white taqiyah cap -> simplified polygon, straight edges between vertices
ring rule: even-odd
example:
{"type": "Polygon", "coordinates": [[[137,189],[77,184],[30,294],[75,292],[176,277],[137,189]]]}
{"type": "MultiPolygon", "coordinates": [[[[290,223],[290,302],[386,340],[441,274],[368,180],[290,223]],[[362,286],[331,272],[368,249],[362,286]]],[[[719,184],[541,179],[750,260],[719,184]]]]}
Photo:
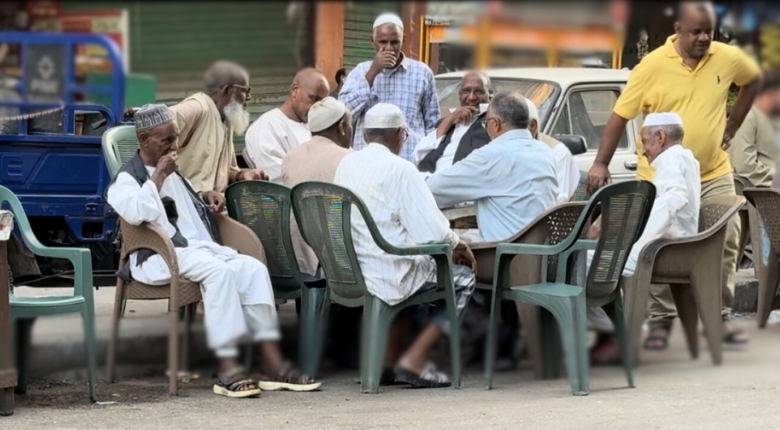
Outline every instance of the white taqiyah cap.
{"type": "Polygon", "coordinates": [[[532,102],[529,98],[525,97],[526,104],[528,109],[528,114],[529,120],[534,119],[538,122],[540,121],[538,110],[536,106],[533,101],[532,102]]]}
{"type": "Polygon", "coordinates": [[[364,120],[364,129],[395,129],[404,127],[404,115],[400,108],[392,104],[386,103],[379,103],[366,112],[364,120]]]}
{"type": "Polygon", "coordinates": [[[661,112],[657,113],[652,113],[647,116],[644,120],[643,127],[657,126],[666,125],[676,125],[683,126],[682,120],[678,114],[673,112],[661,112]]]}
{"type": "Polygon", "coordinates": [[[159,126],[168,122],[173,121],[173,114],[166,104],[146,104],[134,113],[134,117],[135,127],[137,131],[147,130],[159,126]]]}
{"type": "Polygon", "coordinates": [[[315,133],[327,129],[338,122],[347,112],[347,107],[341,102],[332,97],[327,97],[313,104],[310,109],[308,115],[308,127],[311,133],[315,133]]]}
{"type": "Polygon", "coordinates": [[[386,24],[390,23],[398,25],[403,31],[403,27],[404,29],[403,23],[400,17],[393,13],[383,13],[377,17],[373,25],[373,30],[380,26],[386,24]]]}

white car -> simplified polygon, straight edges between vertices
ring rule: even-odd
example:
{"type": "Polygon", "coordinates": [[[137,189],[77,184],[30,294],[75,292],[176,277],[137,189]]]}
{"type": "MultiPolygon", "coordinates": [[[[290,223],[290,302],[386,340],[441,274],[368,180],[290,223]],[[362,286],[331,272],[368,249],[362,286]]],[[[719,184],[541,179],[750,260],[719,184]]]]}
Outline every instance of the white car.
{"type": "MultiPolygon", "coordinates": [[[[485,71],[490,78],[494,94],[506,91],[516,91],[533,100],[538,108],[541,121],[540,129],[548,135],[575,135],[584,138],[587,152],[574,154],[580,171],[587,172],[594,161],[604,128],[618,97],[625,87],[630,71],[598,68],[506,68],[502,69],[489,69],[485,71]]],[[[641,115],[629,123],[609,166],[609,170],[615,183],[636,178],[637,152],[636,140],[642,119],[641,115]]],[[[436,75],[436,84],[442,113],[459,106],[458,93],[461,80],[466,71],[436,75]]]]}

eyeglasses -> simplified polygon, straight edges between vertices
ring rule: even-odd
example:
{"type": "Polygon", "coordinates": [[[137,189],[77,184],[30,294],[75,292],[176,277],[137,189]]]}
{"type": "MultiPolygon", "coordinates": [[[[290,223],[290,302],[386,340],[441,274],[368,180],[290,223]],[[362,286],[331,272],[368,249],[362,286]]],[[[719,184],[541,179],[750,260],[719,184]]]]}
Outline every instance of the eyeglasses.
{"type": "Polygon", "coordinates": [[[251,96],[251,87],[247,86],[237,85],[238,84],[234,84],[230,86],[237,88],[243,92],[246,98],[251,96]]]}
{"type": "Polygon", "coordinates": [[[501,122],[500,118],[496,117],[491,117],[493,118],[487,118],[482,120],[481,123],[484,128],[486,128],[488,123],[492,120],[497,120],[500,124],[501,122]]]}

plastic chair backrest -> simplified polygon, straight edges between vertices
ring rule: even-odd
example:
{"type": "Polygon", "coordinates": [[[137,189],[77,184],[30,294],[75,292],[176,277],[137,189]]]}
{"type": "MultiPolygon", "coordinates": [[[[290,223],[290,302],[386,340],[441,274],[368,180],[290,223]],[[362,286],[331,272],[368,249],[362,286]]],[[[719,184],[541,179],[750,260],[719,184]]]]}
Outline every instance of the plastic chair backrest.
{"type": "Polygon", "coordinates": [[[131,159],[139,148],[139,144],[134,126],[125,125],[111,128],[104,133],[102,137],[102,147],[108,170],[112,178],[114,178],[123,164],[131,159]]]}
{"type": "Polygon", "coordinates": [[[303,281],[303,277],[299,269],[292,244],[290,232],[291,198],[291,190],[287,186],[266,181],[242,181],[231,184],[227,189],[225,195],[227,208],[229,216],[252,229],[263,245],[267,260],[267,266],[271,277],[274,290],[282,292],[299,292],[303,281]]]}
{"type": "MultiPolygon", "coordinates": [[[[743,191],[745,198],[755,207],[758,214],[759,224],[759,230],[768,237],[771,248],[777,252],[780,248],[780,191],[773,188],[750,188],[743,191]]],[[[763,254],[766,255],[766,249],[763,254]]]]}
{"type": "Polygon", "coordinates": [[[732,207],[736,205],[741,206],[744,202],[744,198],[740,196],[719,196],[708,199],[702,201],[699,213],[699,224],[698,229],[700,233],[719,225],[724,224],[729,221],[730,217],[723,218],[732,211],[732,207]]]}
{"type": "Polygon", "coordinates": [[[585,223],[597,206],[601,206],[601,231],[587,277],[586,295],[590,298],[597,299],[611,295],[618,286],[631,248],[641,235],[649,217],[656,194],[655,186],[649,181],[628,181],[603,187],[594,194],[582,216],[578,238],[582,233],[585,223]]]}
{"type": "Polygon", "coordinates": [[[294,213],[304,239],[311,247],[322,265],[329,290],[330,297],[338,303],[356,305],[361,303],[366,290],[366,286],[353,244],[351,220],[352,206],[357,207],[375,238],[378,230],[370,214],[361,200],[348,189],[333,184],[321,182],[304,182],[292,188],[292,204],[294,213]]]}

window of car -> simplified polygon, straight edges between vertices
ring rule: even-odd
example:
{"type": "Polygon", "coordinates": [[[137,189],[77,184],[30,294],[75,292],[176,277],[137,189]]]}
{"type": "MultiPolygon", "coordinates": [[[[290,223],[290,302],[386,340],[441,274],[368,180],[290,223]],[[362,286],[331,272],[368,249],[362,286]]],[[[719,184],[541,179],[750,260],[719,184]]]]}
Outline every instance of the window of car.
{"type": "MultiPolygon", "coordinates": [[[[620,92],[615,89],[586,89],[570,92],[562,108],[552,132],[554,134],[570,134],[579,135],[585,138],[589,151],[598,150],[601,138],[608,120],[611,115],[620,92]]],[[[626,132],[624,131],[617,149],[628,149],[628,138],[626,132]]]]}

